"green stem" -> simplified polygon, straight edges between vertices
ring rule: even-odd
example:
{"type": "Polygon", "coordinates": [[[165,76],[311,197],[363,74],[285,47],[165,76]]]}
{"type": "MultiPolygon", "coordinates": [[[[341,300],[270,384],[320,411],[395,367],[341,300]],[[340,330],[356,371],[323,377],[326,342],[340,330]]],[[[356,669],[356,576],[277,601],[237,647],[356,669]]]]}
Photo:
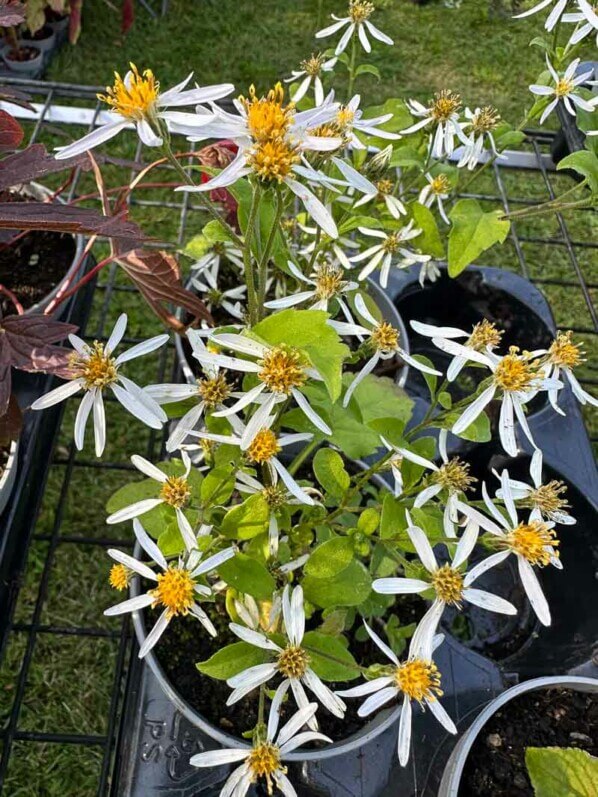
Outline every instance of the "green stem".
{"type": "Polygon", "coordinates": [[[367,481],[369,481],[370,477],[378,472],[389,460],[395,452],[391,451],[386,453],[383,457],[366,470],[363,473],[356,481],[355,485],[347,491],[340,505],[331,513],[327,517],[323,522],[328,524],[335,518],[344,512],[349,502],[367,481]]]}
{"type": "Polygon", "coordinates": [[[263,253],[260,261],[258,274],[259,294],[259,302],[258,311],[259,317],[261,317],[266,296],[267,271],[270,255],[278,232],[280,228],[280,222],[284,207],[283,195],[280,185],[276,185],[276,206],[275,215],[263,253]]]}
{"type": "Polygon", "coordinates": [[[357,52],[357,30],[355,30],[352,37],[352,45],[349,72],[348,97],[348,101],[352,98],[355,79],[356,58],[357,52]]]}
{"type": "Polygon", "coordinates": [[[258,297],[256,288],[254,268],[252,257],[251,247],[261,196],[261,188],[258,183],[254,188],[252,198],[245,239],[245,244],[243,254],[245,278],[247,289],[249,322],[252,327],[259,321],[259,314],[258,297]]]}
{"type": "Polygon", "coordinates": [[[535,207],[526,208],[505,214],[500,217],[502,219],[519,219],[545,215],[551,213],[555,213],[567,210],[591,206],[595,202],[591,196],[586,199],[558,204],[556,200],[554,204],[548,203],[535,207]]]}

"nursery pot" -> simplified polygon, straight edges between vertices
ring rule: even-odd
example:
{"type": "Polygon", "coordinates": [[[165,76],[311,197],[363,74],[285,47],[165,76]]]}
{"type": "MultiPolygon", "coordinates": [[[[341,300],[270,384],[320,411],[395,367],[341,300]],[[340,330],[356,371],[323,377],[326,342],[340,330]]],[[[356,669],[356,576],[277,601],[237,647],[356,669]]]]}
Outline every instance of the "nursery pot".
{"type": "MultiPolygon", "coordinates": [[[[26,315],[38,314],[43,313],[45,309],[56,296],[58,293],[60,286],[66,279],[70,279],[74,274],[83,252],[85,244],[83,236],[76,235],[72,237],[74,244],[74,253],[66,271],[52,290],[51,290],[37,302],[29,307],[25,311],[26,315]]],[[[43,201],[52,196],[52,193],[46,186],[33,182],[20,187],[20,193],[26,196],[39,201],[43,201]]],[[[64,310],[64,305],[59,305],[53,315],[60,317],[64,310]]],[[[53,201],[64,203],[63,199],[57,197],[53,201]]],[[[36,233],[33,230],[31,234],[36,233]]]]}
{"type": "MultiPolygon", "coordinates": [[[[406,327],[400,314],[390,298],[374,279],[368,277],[367,281],[369,293],[380,310],[383,318],[399,330],[400,345],[406,353],[410,354],[409,337],[406,327]]],[[[190,384],[196,384],[197,378],[189,361],[187,341],[179,334],[175,338],[175,345],[178,361],[186,381],[190,384]]],[[[397,384],[403,388],[409,376],[409,366],[404,364],[399,373],[397,384]]],[[[186,286],[188,290],[193,290],[190,279],[186,286]]]]}
{"type": "Polygon", "coordinates": [[[46,55],[56,48],[56,34],[52,27],[46,24],[42,29],[42,30],[46,35],[40,38],[33,37],[25,37],[19,40],[19,46],[27,46],[34,45],[46,55]]]}
{"type": "Polygon", "coordinates": [[[10,447],[8,459],[1,477],[0,478],[0,515],[6,506],[15,483],[18,459],[18,441],[12,441],[10,447]]]}
{"type": "Polygon", "coordinates": [[[13,72],[18,73],[24,77],[34,77],[38,75],[43,68],[44,58],[42,50],[36,43],[20,41],[19,44],[36,51],[36,56],[28,60],[20,61],[11,59],[8,57],[14,46],[10,44],[5,45],[1,52],[2,58],[9,69],[13,72]]]}
{"type": "Polygon", "coordinates": [[[55,34],[56,40],[56,45],[59,47],[63,45],[67,39],[70,22],[70,15],[66,14],[55,19],[50,18],[46,20],[46,25],[50,27],[55,34]]]}
{"type": "Polygon", "coordinates": [[[438,793],[438,797],[458,797],[459,790],[464,770],[469,754],[474,743],[492,716],[506,704],[522,695],[533,691],[559,687],[582,692],[598,694],[598,680],[591,678],[566,676],[559,676],[538,678],[522,683],[507,690],[487,705],[460,738],[453,750],[445,767],[438,793]]]}

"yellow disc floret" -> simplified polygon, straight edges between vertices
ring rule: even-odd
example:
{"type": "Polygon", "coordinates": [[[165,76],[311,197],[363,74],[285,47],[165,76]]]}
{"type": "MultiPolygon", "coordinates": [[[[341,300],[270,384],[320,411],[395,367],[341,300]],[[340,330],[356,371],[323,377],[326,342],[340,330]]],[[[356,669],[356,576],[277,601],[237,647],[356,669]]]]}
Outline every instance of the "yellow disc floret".
{"type": "Polygon", "coordinates": [[[538,363],[534,363],[530,359],[529,353],[520,354],[518,347],[512,346],[509,350],[509,354],[504,356],[501,361],[497,364],[494,376],[494,381],[502,390],[510,392],[527,391],[533,389],[535,383],[538,378],[538,363]]]}
{"type": "Polygon", "coordinates": [[[239,97],[246,110],[248,130],[255,142],[263,142],[284,137],[288,131],[291,124],[294,110],[294,103],[284,104],[284,88],[280,82],[263,97],[257,97],[255,88],[252,84],[249,93],[249,98],[239,97]]]}
{"type": "Polygon", "coordinates": [[[430,110],[432,118],[437,122],[447,122],[461,108],[461,99],[460,95],[449,90],[443,90],[435,94],[430,110]]]}
{"type": "Polygon", "coordinates": [[[434,482],[440,484],[445,488],[452,492],[464,492],[470,489],[477,479],[469,474],[470,465],[456,456],[444,464],[434,473],[432,478],[434,482]]]}
{"type": "Polygon", "coordinates": [[[548,354],[550,362],[559,367],[572,368],[585,361],[583,357],[584,352],[580,344],[577,344],[572,341],[572,331],[566,332],[559,332],[550,347],[548,354]]]}
{"type": "Polygon", "coordinates": [[[498,125],[501,119],[500,115],[496,109],[491,106],[485,106],[477,111],[472,118],[471,125],[473,132],[480,134],[487,133],[495,129],[498,125]]]}
{"type": "Polygon", "coordinates": [[[463,576],[459,571],[446,564],[436,570],[432,576],[432,582],[438,598],[448,604],[459,606],[461,602],[463,590],[463,576]]]}
{"type": "Polygon", "coordinates": [[[395,680],[398,687],[405,695],[420,702],[424,700],[435,700],[437,696],[442,696],[443,692],[440,687],[441,677],[439,671],[433,662],[420,659],[412,659],[398,666],[395,671],[395,680]]]}
{"type": "Polygon", "coordinates": [[[560,78],[556,84],[555,91],[555,95],[558,99],[566,96],[572,92],[575,87],[573,81],[569,79],[565,78],[560,78]]]}
{"type": "Polygon", "coordinates": [[[300,65],[302,70],[308,75],[312,77],[317,77],[320,73],[326,57],[321,54],[312,54],[311,57],[302,61],[300,65]]]}
{"type": "Polygon", "coordinates": [[[345,283],[343,270],[337,266],[326,264],[325,265],[317,266],[314,271],[312,277],[316,283],[316,295],[318,299],[325,300],[331,299],[338,294],[345,283]]]}
{"type": "Polygon", "coordinates": [[[117,367],[113,358],[106,353],[104,345],[97,341],[86,347],[86,353],[82,355],[76,352],[69,357],[69,366],[74,376],[84,380],[84,387],[89,390],[95,388],[103,388],[115,382],[118,378],[117,367]]]}
{"type": "Polygon", "coordinates": [[[272,392],[289,395],[292,389],[301,387],[307,379],[303,355],[299,351],[286,346],[280,346],[267,351],[260,362],[261,369],[257,376],[272,392]]]}
{"type": "Polygon", "coordinates": [[[188,614],[194,603],[194,592],[195,582],[191,575],[190,571],[184,568],[171,565],[165,572],[157,575],[158,586],[148,593],[154,598],[153,607],[161,606],[165,608],[169,617],[188,614]]]}
{"type": "Polygon", "coordinates": [[[504,541],[504,545],[523,557],[532,565],[545,566],[549,564],[552,556],[558,556],[557,548],[559,543],[554,530],[548,528],[546,524],[537,520],[529,523],[521,523],[507,534],[504,541]]]}
{"type": "Polygon", "coordinates": [[[109,582],[111,587],[118,591],[124,591],[128,587],[131,576],[131,572],[124,564],[114,564],[111,568],[109,576],[109,582]]]}
{"type": "Polygon", "coordinates": [[[281,674],[286,678],[301,678],[304,674],[309,666],[310,658],[305,650],[299,646],[293,645],[289,645],[278,655],[277,667],[281,674]]]}
{"type": "Polygon", "coordinates": [[[254,784],[259,778],[264,777],[267,783],[267,790],[269,795],[272,795],[276,784],[273,781],[272,777],[275,772],[279,772],[286,773],[287,769],[281,765],[280,749],[268,741],[255,746],[247,757],[247,765],[251,774],[251,780],[254,784]]]}
{"type": "Polygon", "coordinates": [[[248,448],[246,453],[249,460],[258,464],[267,462],[278,453],[281,449],[274,432],[269,429],[261,429],[255,436],[248,448]]]}
{"type": "Polygon", "coordinates": [[[361,23],[362,22],[369,18],[376,8],[373,3],[366,0],[350,0],[349,9],[349,16],[353,24],[361,23]]]}
{"type": "Polygon", "coordinates": [[[159,93],[159,85],[150,69],[146,70],[141,75],[136,66],[130,63],[131,72],[126,83],[116,71],[114,85],[106,88],[106,94],[97,94],[98,98],[109,105],[115,111],[126,118],[137,121],[153,116],[154,107],[159,93]]]}
{"type": "Polygon", "coordinates": [[[451,188],[449,178],[444,174],[439,174],[431,180],[430,184],[430,188],[432,192],[435,196],[443,196],[449,193],[451,188]]]}
{"type": "Polygon", "coordinates": [[[465,345],[477,351],[483,352],[488,348],[492,349],[497,347],[500,343],[504,332],[500,330],[491,322],[484,318],[482,321],[474,325],[472,332],[465,345]]]}
{"type": "Polygon", "coordinates": [[[230,396],[230,387],[226,379],[221,373],[214,377],[202,379],[198,381],[198,393],[208,407],[212,408],[224,402],[230,396]]]}
{"type": "Polygon", "coordinates": [[[294,165],[300,161],[300,156],[295,146],[287,139],[279,138],[275,138],[271,140],[261,141],[250,151],[247,162],[262,180],[280,183],[291,174],[294,165]]]}
{"type": "Polygon", "coordinates": [[[160,498],[169,505],[177,509],[184,507],[188,502],[191,494],[189,485],[187,479],[183,477],[170,476],[163,484],[160,493],[160,498]]]}
{"type": "Polygon", "coordinates": [[[399,331],[388,322],[383,322],[376,327],[372,332],[371,339],[378,351],[385,352],[392,352],[398,350],[399,342],[399,331]]]}
{"type": "Polygon", "coordinates": [[[561,481],[557,480],[553,480],[531,491],[529,495],[521,504],[539,509],[542,514],[552,518],[556,514],[569,509],[569,502],[561,495],[567,492],[567,486],[561,481]]]}

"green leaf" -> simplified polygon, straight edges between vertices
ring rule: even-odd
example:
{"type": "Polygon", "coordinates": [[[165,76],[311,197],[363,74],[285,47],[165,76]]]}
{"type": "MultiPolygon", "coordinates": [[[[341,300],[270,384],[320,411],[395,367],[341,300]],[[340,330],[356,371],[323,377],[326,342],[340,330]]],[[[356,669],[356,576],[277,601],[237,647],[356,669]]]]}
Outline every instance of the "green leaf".
{"type": "Polygon", "coordinates": [[[525,759],[528,772],[534,788],[536,797],[598,797],[598,758],[592,756],[585,751],[574,748],[559,748],[555,747],[539,748],[528,747],[526,751],[525,759]]]}
{"type": "Polygon", "coordinates": [[[211,244],[222,242],[231,241],[233,240],[227,228],[223,224],[216,220],[212,220],[204,226],[202,232],[211,244]]]}
{"type": "MultiPolygon", "coordinates": [[[[274,191],[270,190],[261,192],[258,214],[259,223],[257,227],[257,232],[252,236],[251,249],[255,257],[259,259],[262,251],[268,238],[276,217],[276,196],[274,191]]],[[[247,180],[243,179],[226,188],[238,202],[238,210],[237,215],[242,234],[246,235],[252,200],[253,189],[247,180]]],[[[285,264],[290,255],[284,235],[278,230],[272,250],[271,257],[278,265],[285,264]]]]}
{"type": "Polygon", "coordinates": [[[342,363],[350,353],[347,346],[343,344],[335,330],[327,324],[329,316],[325,311],[288,309],[269,316],[252,328],[253,334],[270,345],[278,345],[282,344],[302,350],[322,377],[332,400],[336,401],[341,391],[342,363]]]}
{"type": "Polygon", "coordinates": [[[210,506],[224,504],[230,497],[233,491],[235,479],[230,467],[218,467],[208,472],[204,478],[201,487],[201,499],[203,505],[210,506]]]}
{"type": "Polygon", "coordinates": [[[418,202],[414,202],[409,207],[411,215],[415,223],[415,227],[421,229],[421,233],[413,240],[417,247],[424,253],[436,258],[445,258],[445,248],[442,240],[440,234],[436,220],[431,210],[418,202]]]}
{"type": "Polygon", "coordinates": [[[230,508],[219,525],[219,530],[226,538],[245,540],[250,539],[266,531],[269,523],[270,509],[263,495],[260,493],[250,496],[241,504],[230,508]]]}
{"type": "Polygon", "coordinates": [[[310,666],[319,677],[326,681],[349,681],[359,677],[360,672],[353,656],[338,637],[316,631],[308,631],[304,636],[302,644],[308,651],[310,658],[310,666]]]}
{"type": "Polygon", "coordinates": [[[360,64],[356,69],[354,74],[356,78],[357,76],[364,74],[369,74],[375,76],[378,80],[382,79],[380,73],[377,67],[371,64],[360,64]]]}
{"type": "Polygon", "coordinates": [[[320,544],[314,549],[306,563],[304,569],[305,574],[320,579],[333,578],[347,568],[354,558],[353,545],[351,540],[347,537],[335,537],[320,544]]]}
{"type": "MultiPolygon", "coordinates": [[[[412,117],[404,100],[396,98],[388,98],[383,105],[367,108],[364,114],[363,121],[367,121],[367,118],[373,118],[381,115],[392,114],[392,118],[378,127],[383,130],[395,133],[405,129],[412,124],[412,117]]],[[[382,149],[388,145],[388,140],[374,136],[363,136],[369,145],[382,149]]]]}
{"type": "Polygon", "coordinates": [[[350,477],[345,468],[343,460],[339,453],[329,448],[321,448],[316,453],[313,462],[313,471],[319,483],[328,494],[340,498],[350,486],[350,477]]]}
{"type": "MultiPolygon", "coordinates": [[[[421,373],[428,387],[432,401],[434,399],[436,393],[438,377],[434,374],[432,374],[422,371],[421,373]]],[[[434,363],[424,355],[416,354],[412,357],[417,361],[431,368],[435,368],[434,363]]]]}
{"type": "Polygon", "coordinates": [[[375,532],[380,522],[380,515],[378,511],[372,507],[368,507],[363,510],[359,516],[357,523],[358,530],[369,536],[375,532]]]}
{"type": "Polygon", "coordinates": [[[391,379],[370,374],[358,385],[353,394],[352,401],[356,402],[359,408],[363,422],[369,425],[374,420],[380,418],[394,418],[406,424],[411,417],[414,401],[391,379]]]}
{"type": "Polygon", "coordinates": [[[395,537],[399,531],[403,530],[406,526],[405,513],[405,507],[400,498],[395,498],[390,492],[384,496],[380,524],[380,539],[389,539],[395,537]]]}
{"type": "Polygon", "coordinates": [[[218,680],[226,680],[246,669],[266,662],[268,658],[266,651],[244,642],[238,642],[226,646],[220,649],[207,660],[197,663],[196,667],[201,673],[218,680]]]}
{"type": "Polygon", "coordinates": [[[361,226],[376,229],[382,229],[384,226],[383,222],[379,219],[367,216],[352,216],[339,227],[339,234],[342,235],[356,229],[361,226]]]}
{"type": "Polygon", "coordinates": [[[570,154],[561,160],[557,166],[557,170],[567,169],[571,169],[586,178],[592,193],[598,193],[598,156],[593,152],[586,150],[580,150],[570,154]]]}
{"type": "Polygon", "coordinates": [[[276,587],[276,582],[263,564],[243,553],[238,553],[233,558],[228,560],[218,568],[219,576],[228,584],[241,592],[249,594],[259,600],[270,600],[276,587]]]}
{"type": "Polygon", "coordinates": [[[411,146],[400,146],[394,149],[389,164],[389,168],[397,167],[406,168],[416,168],[423,173],[425,166],[425,158],[418,150],[411,146]]]}
{"type": "Polygon", "coordinates": [[[363,565],[356,560],[352,560],[348,567],[331,578],[318,578],[311,576],[306,576],[302,584],[306,599],[315,605],[323,608],[345,606],[358,606],[366,600],[371,591],[371,577],[363,565]]]}
{"type": "Polygon", "coordinates": [[[461,199],[454,206],[449,214],[452,222],[452,227],[449,234],[448,255],[448,272],[451,277],[456,277],[483,252],[498,242],[503,243],[509,233],[510,223],[507,219],[500,219],[504,211],[497,209],[486,213],[476,199],[461,199]]]}
{"type": "MultiPolygon", "coordinates": [[[[485,411],[480,414],[476,420],[457,436],[463,439],[475,442],[482,443],[490,441],[492,437],[490,421],[488,416],[485,411]]],[[[450,430],[460,416],[460,412],[454,412],[447,415],[442,421],[438,421],[438,426],[450,430]]]]}
{"type": "Polygon", "coordinates": [[[183,254],[194,260],[198,260],[206,254],[212,248],[212,243],[204,234],[199,234],[195,236],[188,242],[183,250],[183,254]]]}

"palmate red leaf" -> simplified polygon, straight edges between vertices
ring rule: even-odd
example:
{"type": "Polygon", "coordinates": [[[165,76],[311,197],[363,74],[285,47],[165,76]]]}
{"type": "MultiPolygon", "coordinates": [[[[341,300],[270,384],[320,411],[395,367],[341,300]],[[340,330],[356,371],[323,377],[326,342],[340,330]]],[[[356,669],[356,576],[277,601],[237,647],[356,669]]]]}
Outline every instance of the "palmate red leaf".
{"type": "Polygon", "coordinates": [[[0,27],[12,27],[21,24],[25,19],[25,5],[17,0],[0,0],[0,27]]]}
{"type": "Polygon", "coordinates": [[[28,183],[50,174],[77,167],[86,170],[91,169],[91,162],[86,153],[69,159],[57,160],[53,154],[49,154],[43,144],[35,144],[19,152],[10,155],[0,162],[0,190],[28,183]]]}
{"type": "Polygon", "coordinates": [[[45,372],[64,376],[68,374],[68,360],[71,350],[53,344],[66,338],[68,334],[77,332],[76,326],[54,320],[42,314],[8,316],[0,320],[0,416],[6,412],[11,392],[11,367],[30,372],[45,372]]]}
{"type": "Polygon", "coordinates": [[[9,446],[12,441],[18,439],[21,433],[23,416],[15,396],[13,393],[9,399],[6,412],[0,418],[0,446],[9,446]]]}
{"type": "Polygon", "coordinates": [[[174,305],[187,311],[193,318],[192,324],[202,319],[212,323],[212,318],[204,304],[197,296],[183,287],[177,262],[175,258],[167,252],[155,250],[136,250],[118,257],[118,262],[138,288],[155,313],[168,325],[179,332],[184,330],[188,325],[177,320],[168,309],[168,305],[174,305]]]}
{"type": "Polygon", "coordinates": [[[24,131],[14,117],[4,110],[0,110],[0,148],[9,149],[14,149],[19,146],[23,139],[24,135],[24,131]]]}

